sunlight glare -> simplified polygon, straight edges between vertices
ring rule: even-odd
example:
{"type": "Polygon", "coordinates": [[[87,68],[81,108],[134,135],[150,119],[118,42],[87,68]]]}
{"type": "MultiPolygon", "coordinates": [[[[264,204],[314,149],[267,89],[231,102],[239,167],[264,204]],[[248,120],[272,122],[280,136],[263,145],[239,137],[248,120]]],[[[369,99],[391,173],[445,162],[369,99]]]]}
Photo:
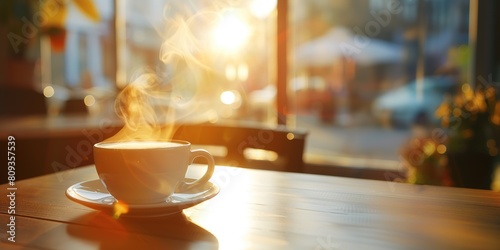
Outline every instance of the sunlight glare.
{"type": "Polygon", "coordinates": [[[277,5],[277,0],[253,0],[250,5],[250,10],[253,15],[258,18],[263,19],[269,16],[271,12],[275,10],[277,5]]]}
{"type": "Polygon", "coordinates": [[[248,24],[239,16],[233,13],[228,13],[221,17],[215,28],[213,32],[213,41],[215,46],[220,49],[226,51],[235,51],[242,48],[247,41],[250,35],[250,28],[248,24]]]}
{"type": "Polygon", "coordinates": [[[113,218],[117,219],[123,214],[124,214],[128,213],[129,209],[128,205],[125,203],[121,201],[117,201],[113,206],[113,218]]]}

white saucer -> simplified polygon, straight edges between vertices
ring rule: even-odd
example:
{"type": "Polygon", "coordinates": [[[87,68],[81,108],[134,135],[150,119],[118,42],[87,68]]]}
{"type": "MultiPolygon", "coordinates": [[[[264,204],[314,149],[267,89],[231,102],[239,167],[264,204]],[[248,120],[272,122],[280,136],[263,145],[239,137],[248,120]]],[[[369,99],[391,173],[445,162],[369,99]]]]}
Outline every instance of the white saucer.
{"type": "MultiPolygon", "coordinates": [[[[213,197],[219,193],[219,187],[211,182],[207,182],[199,187],[180,193],[175,193],[164,202],[152,204],[128,205],[128,212],[121,215],[121,216],[132,217],[158,217],[181,212],[183,209],[191,207],[209,199],[213,197]]],[[[110,213],[113,213],[113,208],[116,200],[106,189],[99,179],[94,180],[84,181],[73,185],[66,190],[66,196],[73,201],[88,207],[98,210],[110,213]]],[[[193,179],[186,178],[187,183],[193,181],[193,179]]]]}

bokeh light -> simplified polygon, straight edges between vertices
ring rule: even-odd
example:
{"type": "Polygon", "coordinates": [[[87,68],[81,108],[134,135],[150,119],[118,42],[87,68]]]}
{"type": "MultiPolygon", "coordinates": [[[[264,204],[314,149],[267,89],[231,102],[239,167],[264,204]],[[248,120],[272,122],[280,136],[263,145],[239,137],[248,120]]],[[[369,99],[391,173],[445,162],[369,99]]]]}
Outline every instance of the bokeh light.
{"type": "Polygon", "coordinates": [[[444,144],[440,144],[437,148],[438,149],[436,149],[439,154],[445,154],[447,150],[447,148],[444,144]]]}
{"type": "Polygon", "coordinates": [[[238,65],[237,76],[238,74],[238,80],[242,81],[246,81],[248,78],[249,72],[249,68],[247,64],[245,63],[241,63],[243,64],[238,65]]]}
{"type": "Polygon", "coordinates": [[[227,64],[225,70],[225,75],[227,80],[232,81],[236,79],[236,74],[237,74],[235,65],[231,64],[227,64]]]}
{"type": "Polygon", "coordinates": [[[220,98],[221,102],[227,105],[231,105],[231,104],[235,103],[236,99],[236,96],[234,92],[232,91],[223,91],[225,92],[221,93],[220,98]]]}
{"type": "Polygon", "coordinates": [[[84,104],[89,107],[94,105],[95,104],[95,100],[94,96],[90,95],[86,95],[88,96],[85,96],[84,100],[84,104]]]}
{"type": "Polygon", "coordinates": [[[43,93],[45,97],[49,98],[53,96],[54,96],[55,92],[54,88],[52,86],[48,86],[43,89],[43,93]]]}

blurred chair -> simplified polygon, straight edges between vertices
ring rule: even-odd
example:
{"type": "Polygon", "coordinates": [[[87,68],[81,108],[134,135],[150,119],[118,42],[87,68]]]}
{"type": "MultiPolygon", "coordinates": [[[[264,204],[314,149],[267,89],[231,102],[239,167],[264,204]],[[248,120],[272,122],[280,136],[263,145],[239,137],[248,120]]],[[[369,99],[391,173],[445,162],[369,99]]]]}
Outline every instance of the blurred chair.
{"type": "Polygon", "coordinates": [[[88,114],[88,109],[86,105],[85,104],[83,99],[67,99],[61,111],[61,114],[88,114]]]}
{"type": "Polygon", "coordinates": [[[274,128],[244,124],[215,124],[205,123],[203,124],[186,124],[180,125],[174,134],[173,138],[176,139],[186,140],[192,143],[194,148],[198,147],[206,149],[213,154],[217,164],[251,168],[293,172],[301,172],[304,164],[303,157],[307,133],[304,131],[294,130],[278,127],[274,128]]]}
{"type": "Polygon", "coordinates": [[[0,86],[0,117],[15,117],[31,115],[47,115],[46,99],[43,94],[32,89],[14,87],[10,86],[0,86]]]}

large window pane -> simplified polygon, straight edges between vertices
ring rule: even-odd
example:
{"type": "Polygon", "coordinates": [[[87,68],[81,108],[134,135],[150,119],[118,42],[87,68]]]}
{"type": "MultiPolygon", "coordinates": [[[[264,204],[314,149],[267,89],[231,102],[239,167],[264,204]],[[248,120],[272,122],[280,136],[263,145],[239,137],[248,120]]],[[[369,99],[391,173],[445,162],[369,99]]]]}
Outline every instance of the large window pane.
{"type": "MultiPolygon", "coordinates": [[[[447,93],[452,93],[455,88],[469,79],[470,48],[469,43],[469,0],[426,1],[408,0],[321,0],[308,1],[289,0],[289,21],[287,42],[289,46],[288,89],[276,89],[277,1],[253,0],[230,1],[174,0],[114,1],[95,2],[101,18],[94,23],[70,1],[65,33],[66,42],[63,52],[52,51],[50,58],[52,67],[51,84],[55,87],[61,86],[83,97],[103,92],[87,91],[93,88],[108,88],[111,92],[151,76],[162,85],[165,97],[174,97],[167,102],[177,104],[179,116],[215,122],[229,120],[276,123],[276,97],[278,91],[287,91],[289,105],[286,109],[295,121],[289,125],[310,130],[305,161],[351,166],[398,167],[398,151],[402,143],[408,139],[416,125],[432,126],[437,123],[434,112],[447,93]],[[114,4],[119,7],[118,18],[125,21],[122,29],[114,30],[114,4]],[[123,79],[115,82],[116,68],[124,72],[123,79]],[[114,62],[116,49],[119,62],[114,62]]],[[[105,112],[113,112],[112,103],[115,92],[110,94],[101,107],[107,107],[105,112]]]]}
{"type": "Polygon", "coordinates": [[[276,90],[274,80],[274,65],[275,11],[276,1],[247,0],[243,1],[202,1],[198,0],[182,1],[162,0],[150,1],[125,1],[125,18],[126,22],[125,51],[126,84],[133,83],[146,74],[153,76],[164,86],[165,96],[174,97],[170,102],[178,108],[179,117],[186,117],[209,120],[213,122],[226,120],[255,121],[261,122],[274,121],[275,100],[276,90]]]}
{"type": "Polygon", "coordinates": [[[45,0],[36,5],[36,13],[41,17],[40,36],[41,73],[39,82],[48,101],[49,114],[54,115],[65,113],[87,113],[96,114],[111,109],[97,104],[113,95],[115,87],[114,36],[113,24],[114,6],[112,0],[92,1],[67,1],[45,0]]]}
{"type": "Polygon", "coordinates": [[[311,162],[330,163],[338,165],[398,168],[398,151],[401,145],[411,134],[416,125],[431,126],[438,124],[434,112],[446,95],[468,79],[469,67],[468,24],[469,1],[360,0],[306,1],[294,0],[290,9],[291,49],[290,81],[289,88],[298,126],[310,129],[306,159],[311,162]]]}

